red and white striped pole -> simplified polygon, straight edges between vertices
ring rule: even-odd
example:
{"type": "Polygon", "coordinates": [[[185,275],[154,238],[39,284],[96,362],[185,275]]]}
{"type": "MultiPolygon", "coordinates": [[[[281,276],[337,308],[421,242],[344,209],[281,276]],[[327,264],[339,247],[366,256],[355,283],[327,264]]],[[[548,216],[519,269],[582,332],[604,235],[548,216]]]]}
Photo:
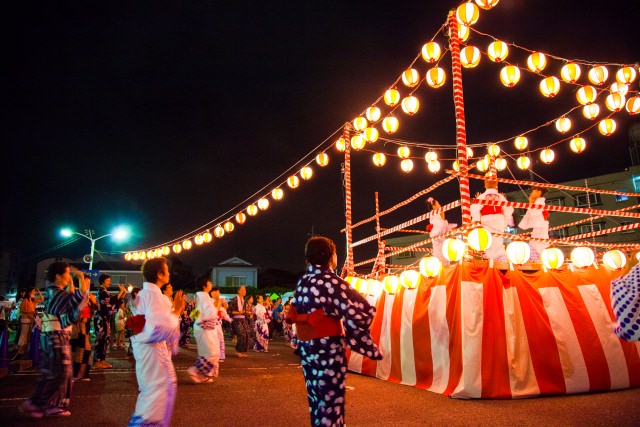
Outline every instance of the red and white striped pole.
{"type": "Polygon", "coordinates": [[[353,274],[354,266],[354,260],[352,244],[352,209],[351,182],[350,159],[350,153],[351,145],[350,140],[349,123],[346,123],[343,129],[342,137],[345,143],[345,149],[344,154],[345,158],[344,165],[345,204],[346,232],[346,256],[345,263],[342,270],[342,278],[353,274]]]}
{"type": "Polygon", "coordinates": [[[459,181],[461,201],[462,225],[471,223],[470,204],[470,191],[468,173],[468,165],[466,139],[466,128],[464,110],[464,105],[462,81],[462,69],[460,59],[460,42],[458,34],[458,23],[455,11],[450,11],[448,16],[449,38],[449,47],[451,52],[453,92],[456,126],[456,142],[458,154],[459,173],[459,181]]]}

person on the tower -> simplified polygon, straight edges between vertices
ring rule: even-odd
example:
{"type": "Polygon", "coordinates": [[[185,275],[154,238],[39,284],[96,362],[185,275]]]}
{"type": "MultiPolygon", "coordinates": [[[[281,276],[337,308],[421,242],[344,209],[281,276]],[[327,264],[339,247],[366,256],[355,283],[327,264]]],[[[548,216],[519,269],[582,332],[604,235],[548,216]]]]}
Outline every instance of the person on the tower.
{"type": "MultiPolygon", "coordinates": [[[[529,203],[542,206],[539,208],[533,208],[527,209],[527,211],[518,225],[522,230],[532,229],[531,237],[536,238],[549,239],[549,221],[548,223],[549,212],[542,207],[546,204],[544,195],[547,193],[547,188],[536,186],[532,186],[529,198],[529,203]]],[[[530,241],[529,244],[531,251],[530,261],[539,261],[541,252],[550,245],[545,242],[530,241]]]]}

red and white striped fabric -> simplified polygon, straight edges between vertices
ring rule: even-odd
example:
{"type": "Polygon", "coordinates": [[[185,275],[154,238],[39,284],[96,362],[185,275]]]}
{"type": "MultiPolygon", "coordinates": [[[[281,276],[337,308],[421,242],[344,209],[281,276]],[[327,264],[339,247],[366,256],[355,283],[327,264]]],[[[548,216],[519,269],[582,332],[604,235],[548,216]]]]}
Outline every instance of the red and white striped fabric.
{"type": "Polygon", "coordinates": [[[348,351],[349,370],[385,380],[417,387],[457,398],[484,398],[505,399],[611,390],[640,386],[640,344],[623,341],[613,334],[613,314],[610,301],[610,282],[620,274],[602,268],[577,271],[523,273],[517,270],[503,273],[484,264],[463,263],[445,268],[439,278],[429,279],[422,277],[420,286],[414,290],[403,289],[395,295],[382,294],[376,302],[377,312],[372,325],[372,335],[386,356],[380,361],[374,361],[348,351]]]}

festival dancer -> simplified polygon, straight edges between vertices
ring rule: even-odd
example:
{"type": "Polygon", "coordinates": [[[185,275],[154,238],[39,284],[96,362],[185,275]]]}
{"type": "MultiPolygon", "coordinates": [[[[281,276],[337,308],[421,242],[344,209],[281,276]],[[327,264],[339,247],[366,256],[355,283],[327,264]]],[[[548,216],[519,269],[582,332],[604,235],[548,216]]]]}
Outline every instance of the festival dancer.
{"type": "Polygon", "coordinates": [[[197,315],[194,316],[194,332],[199,356],[194,365],[188,368],[188,372],[194,383],[212,383],[214,378],[218,377],[219,365],[219,355],[220,349],[219,338],[217,327],[220,323],[219,312],[209,294],[212,287],[212,283],[206,274],[197,278],[197,285],[200,290],[196,294],[196,299],[195,308],[197,315]]]}
{"type": "MultiPolygon", "coordinates": [[[[471,205],[470,210],[472,221],[478,222],[491,233],[495,233],[504,234],[508,225],[513,226],[514,224],[512,215],[514,209],[510,207],[483,205],[475,203],[471,205]]],[[[498,181],[494,175],[490,175],[485,178],[485,192],[477,197],[478,200],[489,200],[507,202],[506,197],[498,192],[498,181]]],[[[506,261],[506,252],[503,237],[494,235],[491,244],[485,251],[486,257],[493,260],[506,261]]]]}
{"type": "MultiPolygon", "coordinates": [[[[91,317],[91,313],[90,305],[96,304],[94,295],[89,293],[89,299],[86,305],[82,311],[77,323],[73,324],[70,343],[72,347],[73,371],[73,381],[91,381],[89,375],[91,368],[91,358],[92,348],[90,338],[89,322],[91,317]]],[[[90,276],[86,273],[82,274],[85,288],[90,290],[90,276]]]]}
{"type": "Polygon", "coordinates": [[[263,304],[264,300],[262,295],[257,295],[257,304],[255,307],[255,316],[256,320],[255,327],[255,332],[256,340],[254,346],[254,351],[259,352],[268,352],[269,336],[269,329],[267,315],[267,310],[263,304]]]}
{"type": "MultiPolygon", "coordinates": [[[[444,212],[437,214],[431,214],[429,218],[430,223],[427,229],[432,239],[432,255],[441,260],[447,266],[449,262],[444,256],[442,252],[443,239],[435,239],[436,237],[446,233],[457,226],[454,224],[449,224],[445,217],[444,212]]],[[[438,201],[431,197],[427,198],[427,212],[431,212],[441,207],[438,201]]]]}
{"type": "MultiPolygon", "coordinates": [[[[549,212],[542,208],[545,204],[545,195],[548,188],[533,186],[529,198],[529,203],[541,206],[541,208],[533,208],[527,209],[527,211],[518,225],[522,230],[532,229],[531,237],[536,238],[549,239],[549,224],[548,220],[549,212]]],[[[530,261],[539,261],[541,252],[548,247],[548,243],[542,242],[530,241],[529,244],[531,250],[530,261]]]]}
{"type": "MultiPolygon", "coordinates": [[[[640,341],[640,263],[632,267],[628,273],[612,281],[611,286],[611,302],[615,318],[614,331],[615,335],[627,341],[640,341]]],[[[632,262],[637,262],[635,255],[632,262]]]]}
{"type": "Polygon", "coordinates": [[[218,310],[220,321],[216,328],[220,345],[219,362],[224,362],[226,358],[226,353],[224,337],[224,332],[222,324],[222,321],[227,321],[225,322],[231,323],[232,321],[227,312],[228,305],[225,299],[221,297],[220,292],[220,288],[217,286],[213,286],[209,292],[215,306],[218,310]]]}
{"type": "Polygon", "coordinates": [[[136,366],[136,376],[139,388],[139,393],[133,415],[129,422],[129,427],[155,426],[160,427],[170,426],[177,389],[177,381],[171,355],[178,353],[179,327],[179,317],[184,307],[182,291],[178,291],[175,298],[172,302],[160,292],[160,287],[169,282],[170,276],[166,258],[161,257],[146,260],[142,267],[144,279],[143,288],[134,301],[136,315],[127,322],[132,326],[134,335],[131,339],[136,366]]]}
{"type": "Polygon", "coordinates": [[[250,305],[245,302],[244,297],[246,294],[246,290],[245,286],[240,286],[235,297],[230,300],[228,311],[232,318],[232,327],[233,333],[237,336],[236,353],[237,357],[247,357],[247,351],[251,333],[249,327],[247,316],[250,312],[250,306],[248,310],[247,307],[250,305]]]}
{"type": "Polygon", "coordinates": [[[376,309],[332,271],[337,267],[337,257],[335,245],[329,238],[315,236],[306,243],[305,253],[308,265],[306,272],[297,284],[294,297],[287,321],[295,324],[298,336],[298,348],[296,352],[300,357],[306,384],[312,426],[344,426],[346,358],[345,346],[374,360],[382,360],[382,355],[370,336],[369,329],[376,309]]]}

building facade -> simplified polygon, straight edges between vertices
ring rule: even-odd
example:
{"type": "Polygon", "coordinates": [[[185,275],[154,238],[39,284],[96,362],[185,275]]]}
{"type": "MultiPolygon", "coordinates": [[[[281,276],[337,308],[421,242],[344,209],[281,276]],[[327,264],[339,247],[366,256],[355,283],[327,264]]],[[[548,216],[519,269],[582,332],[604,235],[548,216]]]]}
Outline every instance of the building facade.
{"type": "Polygon", "coordinates": [[[259,267],[237,257],[233,257],[220,263],[212,268],[211,277],[213,284],[222,287],[237,287],[241,286],[250,287],[257,287],[258,279],[258,271],[259,267]]]}

